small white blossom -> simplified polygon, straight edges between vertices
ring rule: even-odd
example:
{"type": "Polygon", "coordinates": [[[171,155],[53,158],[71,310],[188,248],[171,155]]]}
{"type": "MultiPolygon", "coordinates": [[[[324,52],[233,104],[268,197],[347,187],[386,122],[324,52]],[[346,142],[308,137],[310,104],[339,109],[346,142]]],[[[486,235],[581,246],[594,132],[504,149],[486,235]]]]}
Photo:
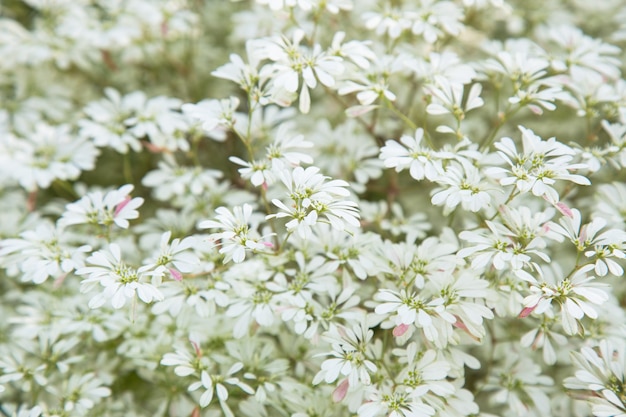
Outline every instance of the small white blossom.
{"type": "Polygon", "coordinates": [[[408,168],[412,177],[417,180],[427,179],[433,181],[438,177],[443,168],[438,153],[426,146],[421,145],[424,135],[423,129],[418,128],[415,133],[414,137],[405,135],[400,138],[400,143],[390,140],[386,142],[384,147],[381,149],[380,158],[384,160],[385,167],[390,168],[394,168],[399,172],[408,168]]]}
{"type": "Polygon", "coordinates": [[[118,189],[104,193],[100,191],[96,191],[89,193],[76,202],[68,204],[64,213],[58,223],[65,226],[81,224],[87,224],[107,226],[108,227],[114,224],[119,227],[125,229],[129,227],[129,220],[135,219],[139,217],[139,213],[136,209],[143,204],[144,199],[140,197],[131,198],[130,194],[133,190],[134,186],[131,184],[126,184],[118,189]]]}
{"type": "Polygon", "coordinates": [[[553,137],[545,141],[529,129],[519,126],[522,133],[523,149],[522,154],[517,151],[514,141],[507,137],[501,139],[495,146],[501,159],[508,164],[511,168],[491,168],[486,171],[489,175],[495,175],[500,177],[500,184],[505,186],[514,184],[519,192],[523,193],[531,191],[535,196],[545,196],[552,202],[559,202],[559,192],[553,187],[557,180],[565,180],[581,185],[590,185],[589,179],[581,175],[573,174],[569,171],[585,168],[585,164],[574,164],[570,163],[576,153],[573,149],[559,142],[553,137]]]}
{"type": "Polygon", "coordinates": [[[137,296],[145,303],[162,300],[163,296],[157,287],[148,282],[148,276],[142,271],[126,265],[121,258],[121,248],[113,242],[108,248],[93,253],[86,261],[90,265],[77,270],[75,274],[88,276],[81,283],[81,292],[86,293],[95,290],[99,286],[103,287],[98,294],[92,297],[89,303],[89,308],[99,308],[109,300],[114,309],[122,308],[128,300],[133,300],[137,296]]]}
{"type": "Polygon", "coordinates": [[[216,220],[208,220],[200,222],[198,227],[204,229],[217,229],[222,231],[210,235],[211,239],[220,241],[221,248],[219,252],[225,255],[224,264],[232,259],[236,263],[241,263],[245,258],[246,250],[257,251],[263,251],[273,245],[269,242],[263,241],[261,236],[255,231],[259,220],[257,215],[253,212],[253,207],[247,203],[243,205],[235,207],[232,212],[225,207],[219,207],[215,210],[217,214],[216,220]]]}
{"type": "Polygon", "coordinates": [[[19,138],[12,135],[7,135],[0,144],[0,161],[2,165],[0,172],[15,180],[28,191],[33,191],[39,188],[48,189],[55,180],[75,180],[84,171],[88,171],[94,169],[96,158],[99,153],[92,143],[71,133],[69,125],[52,126],[44,123],[37,123],[31,127],[32,131],[24,132],[24,138],[19,138]]]}
{"type": "Polygon", "coordinates": [[[439,174],[437,181],[441,186],[433,191],[431,201],[435,205],[444,205],[444,212],[448,213],[454,209],[460,204],[466,210],[477,212],[491,207],[492,196],[486,191],[490,188],[480,170],[464,160],[461,164],[454,163],[446,167],[445,171],[439,174]]]}

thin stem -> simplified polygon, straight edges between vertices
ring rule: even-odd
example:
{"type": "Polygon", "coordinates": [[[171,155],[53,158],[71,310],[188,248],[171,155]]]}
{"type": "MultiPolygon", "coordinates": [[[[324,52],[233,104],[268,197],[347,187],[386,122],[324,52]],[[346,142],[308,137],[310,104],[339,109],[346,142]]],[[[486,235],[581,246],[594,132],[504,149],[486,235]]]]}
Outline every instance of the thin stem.
{"type": "Polygon", "coordinates": [[[201,138],[198,136],[194,136],[191,140],[191,148],[188,154],[190,158],[196,167],[200,167],[202,166],[199,159],[199,150],[200,142],[201,138]]]}
{"type": "Polygon", "coordinates": [[[57,192],[64,192],[68,194],[71,198],[75,199],[79,198],[76,192],[69,182],[65,180],[61,180],[57,179],[52,184],[53,188],[55,188],[57,192]]]}
{"type": "Polygon", "coordinates": [[[487,384],[488,379],[492,370],[495,360],[495,349],[498,342],[497,338],[495,336],[495,331],[493,327],[490,322],[486,322],[485,326],[489,334],[490,344],[489,348],[490,354],[485,369],[485,379],[482,384],[477,386],[474,391],[476,395],[481,392],[487,384]]]}
{"type": "MultiPolygon", "coordinates": [[[[394,102],[391,101],[385,97],[383,97],[383,100],[386,105],[386,107],[390,110],[398,117],[399,117],[413,132],[419,127],[397,107],[394,102]]],[[[430,148],[433,149],[435,148],[430,136],[426,130],[424,130],[423,138],[430,148]]]]}
{"type": "Polygon", "coordinates": [[[491,131],[489,135],[484,138],[481,142],[480,146],[480,150],[484,151],[488,149],[492,144],[496,136],[500,129],[508,120],[511,117],[523,107],[519,106],[513,109],[509,108],[503,113],[499,114],[494,126],[491,131]]]}
{"type": "MultiPolygon", "coordinates": [[[[379,146],[384,146],[384,139],[376,134],[375,131],[376,122],[378,114],[378,106],[375,110],[376,112],[372,123],[368,123],[362,116],[356,116],[355,118],[366,130],[376,141],[379,146]]],[[[325,92],[331,96],[334,100],[342,106],[344,110],[348,109],[350,106],[333,90],[323,85],[325,92]]]]}
{"type": "MultiPolygon", "coordinates": [[[[501,206],[507,206],[519,193],[518,194],[518,190],[515,186],[509,195],[507,199],[501,206]]],[[[500,215],[500,211],[498,210],[492,217],[487,220],[491,221],[494,220],[496,217],[500,215]]]]}
{"type": "Polygon", "coordinates": [[[388,170],[389,174],[389,184],[387,188],[387,198],[388,210],[390,210],[397,197],[399,191],[398,180],[398,172],[394,170],[388,170]]]}
{"type": "Polygon", "coordinates": [[[410,119],[399,110],[394,103],[385,97],[383,97],[383,100],[387,107],[409,127],[413,130],[413,131],[417,129],[417,125],[410,119]]]}
{"type": "Polygon", "coordinates": [[[310,43],[311,47],[313,47],[315,43],[315,39],[319,25],[320,17],[323,9],[319,9],[314,13],[313,20],[314,25],[313,28],[310,38],[310,43]]]}
{"type": "Polygon", "coordinates": [[[123,161],[123,173],[125,181],[129,184],[133,184],[134,183],[133,179],[131,162],[130,157],[130,153],[128,152],[124,154],[123,161]]]}
{"type": "MultiPolygon", "coordinates": [[[[276,224],[274,216],[269,219],[269,224],[271,229],[274,234],[274,243],[276,247],[276,250],[279,250],[281,243],[278,236],[276,224]]],[[[267,192],[263,185],[261,187],[261,196],[264,206],[265,210],[268,215],[273,214],[269,202],[267,198],[267,192]]]]}

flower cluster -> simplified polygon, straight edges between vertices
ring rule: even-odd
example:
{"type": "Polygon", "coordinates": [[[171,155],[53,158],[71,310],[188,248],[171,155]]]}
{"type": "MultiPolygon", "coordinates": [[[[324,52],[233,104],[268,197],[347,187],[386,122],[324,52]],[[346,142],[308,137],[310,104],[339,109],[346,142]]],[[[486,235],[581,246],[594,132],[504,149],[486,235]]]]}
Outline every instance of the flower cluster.
{"type": "Polygon", "coordinates": [[[263,0],[208,2],[185,0],[21,0],[0,6],[0,361],[0,415],[10,417],[276,416],[439,417],[603,417],[626,416],[626,286],[623,281],[626,252],[626,36],[624,2],[473,0],[263,0]]]}

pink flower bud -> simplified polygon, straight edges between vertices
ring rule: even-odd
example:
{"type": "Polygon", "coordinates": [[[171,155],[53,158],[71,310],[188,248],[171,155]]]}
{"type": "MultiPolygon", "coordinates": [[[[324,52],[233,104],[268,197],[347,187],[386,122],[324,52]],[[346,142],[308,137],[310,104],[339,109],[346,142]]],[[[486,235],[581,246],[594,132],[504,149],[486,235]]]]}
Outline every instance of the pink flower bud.
{"type": "Polygon", "coordinates": [[[341,382],[333,392],[332,394],[332,398],[333,402],[337,403],[343,400],[345,397],[348,391],[349,387],[349,379],[347,378],[341,382]]]}
{"type": "Polygon", "coordinates": [[[519,313],[518,318],[525,318],[529,316],[534,310],[537,306],[537,305],[530,307],[526,307],[519,313]]]}
{"type": "Polygon", "coordinates": [[[194,349],[195,353],[198,358],[202,357],[202,352],[198,344],[194,341],[190,341],[194,349]]]}
{"type": "Polygon", "coordinates": [[[173,279],[174,279],[177,281],[182,281],[183,277],[182,273],[179,271],[173,268],[170,268],[169,271],[173,279]]]}
{"type": "Polygon", "coordinates": [[[399,337],[403,335],[408,331],[409,327],[409,325],[405,324],[400,324],[394,328],[392,333],[394,337],[399,337]]]}

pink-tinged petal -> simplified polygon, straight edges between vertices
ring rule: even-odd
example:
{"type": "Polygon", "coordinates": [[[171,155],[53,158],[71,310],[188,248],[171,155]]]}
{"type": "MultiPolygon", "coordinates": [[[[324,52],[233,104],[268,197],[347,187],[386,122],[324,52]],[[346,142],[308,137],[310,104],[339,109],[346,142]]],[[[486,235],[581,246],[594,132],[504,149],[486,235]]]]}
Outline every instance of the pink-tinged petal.
{"type": "Polygon", "coordinates": [[[456,317],[456,321],[453,323],[452,324],[453,326],[458,328],[467,332],[468,330],[468,329],[464,323],[462,322],[458,316],[454,316],[456,317]]]}
{"type": "Polygon", "coordinates": [[[114,217],[117,217],[119,214],[127,204],[131,201],[131,197],[130,196],[126,196],[123,201],[118,204],[115,209],[114,213],[114,217]]]}
{"type": "Polygon", "coordinates": [[[358,106],[353,106],[349,108],[345,111],[347,117],[354,118],[361,116],[370,112],[379,107],[378,105],[356,105],[358,106]]]}
{"type": "Polygon", "coordinates": [[[177,281],[182,281],[183,277],[181,272],[173,268],[170,268],[169,271],[173,279],[174,279],[177,281]]]}
{"type": "Polygon", "coordinates": [[[348,391],[349,387],[349,379],[347,378],[341,382],[333,392],[332,395],[333,402],[337,403],[343,400],[345,397],[348,391]]]}
{"type": "Polygon", "coordinates": [[[394,337],[399,337],[403,335],[408,331],[409,327],[409,325],[407,324],[400,324],[394,328],[392,333],[394,337]]]}
{"type": "Polygon", "coordinates": [[[202,351],[199,345],[194,341],[190,341],[193,347],[197,358],[203,357],[202,356],[202,351]]]}
{"type": "Polygon", "coordinates": [[[538,304],[537,305],[530,307],[526,307],[519,313],[518,318],[525,318],[527,317],[534,311],[538,304]]]}
{"type": "Polygon", "coordinates": [[[474,340],[476,341],[480,341],[481,340],[477,336],[473,335],[466,325],[461,321],[460,317],[459,317],[455,315],[456,321],[457,322],[452,323],[453,326],[458,328],[462,330],[474,340]]]}
{"type": "Polygon", "coordinates": [[[561,202],[559,202],[555,204],[555,207],[564,215],[570,218],[574,218],[573,213],[569,207],[565,204],[561,202]]]}

